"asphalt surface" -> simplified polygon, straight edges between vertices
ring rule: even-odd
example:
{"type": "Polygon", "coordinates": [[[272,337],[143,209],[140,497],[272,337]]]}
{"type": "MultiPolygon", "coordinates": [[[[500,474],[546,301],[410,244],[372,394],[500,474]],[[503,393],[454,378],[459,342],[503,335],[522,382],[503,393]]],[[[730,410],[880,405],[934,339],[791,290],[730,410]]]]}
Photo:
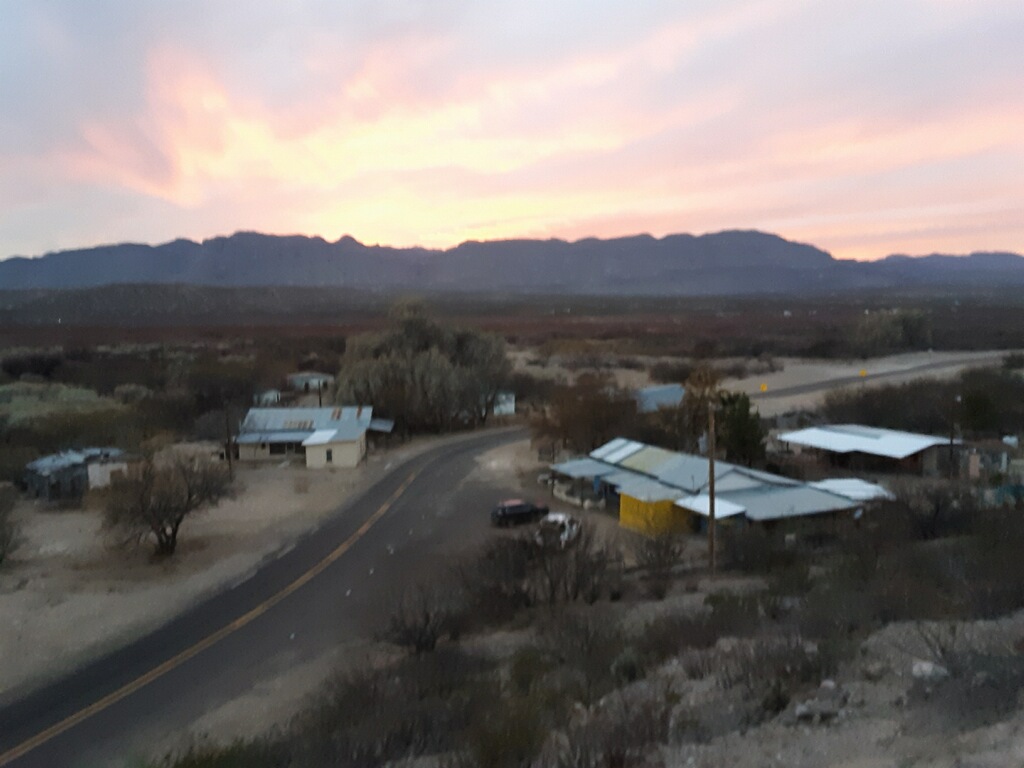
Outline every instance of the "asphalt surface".
{"type": "Polygon", "coordinates": [[[488,511],[498,497],[515,491],[516,479],[468,480],[480,453],[523,437],[523,431],[509,430],[481,434],[431,450],[400,465],[360,497],[341,506],[330,521],[242,583],[202,603],[151,634],[0,710],[0,766],[19,768],[89,768],[118,765],[181,732],[202,715],[243,694],[259,682],[320,656],[345,641],[373,635],[383,624],[390,602],[404,587],[447,567],[454,555],[489,535],[488,511]],[[18,756],[11,751],[69,719],[82,719],[18,756]]]}
{"type": "Polygon", "coordinates": [[[760,392],[754,392],[749,395],[751,400],[767,400],[803,394],[808,394],[861,383],[900,377],[923,372],[960,367],[968,365],[983,365],[999,362],[1006,353],[1000,352],[988,357],[976,357],[936,361],[907,368],[868,374],[864,376],[852,375],[760,392]]]}

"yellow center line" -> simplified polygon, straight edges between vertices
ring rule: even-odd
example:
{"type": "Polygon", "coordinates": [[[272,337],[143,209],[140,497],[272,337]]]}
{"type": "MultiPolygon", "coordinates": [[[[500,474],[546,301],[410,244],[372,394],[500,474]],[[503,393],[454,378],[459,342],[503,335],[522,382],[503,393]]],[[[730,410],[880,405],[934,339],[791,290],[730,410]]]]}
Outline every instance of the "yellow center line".
{"type": "Polygon", "coordinates": [[[139,690],[253,621],[295,592],[325,570],[342,556],[378,522],[421,472],[423,468],[413,471],[393,494],[346,540],[315,565],[278,592],[273,595],[230,623],[121,687],[0,755],[0,766],[5,766],[73,727],[139,690]]]}

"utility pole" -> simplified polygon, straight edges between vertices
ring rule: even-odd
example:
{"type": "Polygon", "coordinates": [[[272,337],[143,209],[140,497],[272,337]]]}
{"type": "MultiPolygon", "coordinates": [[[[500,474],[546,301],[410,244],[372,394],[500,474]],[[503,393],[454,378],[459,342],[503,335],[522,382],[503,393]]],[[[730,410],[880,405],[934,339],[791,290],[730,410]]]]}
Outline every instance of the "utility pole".
{"type": "Polygon", "coordinates": [[[230,422],[230,406],[226,397],[222,399],[224,414],[225,442],[225,456],[227,461],[229,474],[229,480],[233,481],[234,477],[233,466],[233,455],[232,432],[230,422]]]}
{"type": "Polygon", "coordinates": [[[715,454],[716,450],[715,437],[715,407],[713,398],[708,401],[708,480],[709,514],[708,533],[710,568],[712,575],[716,570],[716,525],[715,502],[715,454]]]}

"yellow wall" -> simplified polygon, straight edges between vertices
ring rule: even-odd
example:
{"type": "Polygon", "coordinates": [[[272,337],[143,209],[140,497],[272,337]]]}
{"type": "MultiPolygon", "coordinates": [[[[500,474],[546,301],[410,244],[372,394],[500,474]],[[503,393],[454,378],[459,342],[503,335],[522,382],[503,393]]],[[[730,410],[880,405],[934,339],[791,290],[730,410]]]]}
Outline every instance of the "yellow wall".
{"type": "Polygon", "coordinates": [[[671,500],[652,502],[645,502],[626,495],[621,495],[619,503],[619,519],[622,527],[648,535],[656,535],[666,533],[684,533],[689,531],[689,513],[675,506],[671,500]]]}
{"type": "Polygon", "coordinates": [[[356,441],[339,442],[307,447],[305,456],[307,468],[324,468],[329,466],[351,468],[358,466],[366,453],[366,442],[365,433],[356,441]],[[327,461],[326,454],[329,448],[332,452],[332,458],[330,462],[327,461]]]}

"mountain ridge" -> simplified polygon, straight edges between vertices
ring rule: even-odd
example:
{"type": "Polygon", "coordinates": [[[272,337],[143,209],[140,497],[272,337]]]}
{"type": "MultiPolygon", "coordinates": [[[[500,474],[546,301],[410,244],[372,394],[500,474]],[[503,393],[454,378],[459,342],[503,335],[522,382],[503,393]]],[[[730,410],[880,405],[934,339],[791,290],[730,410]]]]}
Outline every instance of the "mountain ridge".
{"type": "Polygon", "coordinates": [[[1010,252],[977,252],[962,256],[935,254],[914,257],[898,253],[870,263],[842,260],[817,247],[755,230],[729,230],[706,234],[633,235],[613,238],[469,240],[447,249],[367,245],[345,234],[333,243],[319,236],[271,235],[248,231],[196,241],[180,238],[161,244],[123,243],[47,253],[37,257],[13,257],[0,262],[0,290],[73,289],[129,284],[173,284],[215,287],[332,287],[380,292],[508,292],[513,294],[638,295],[685,296],[812,293],[922,286],[1001,287],[1024,284],[1024,257],[1010,252]]]}

